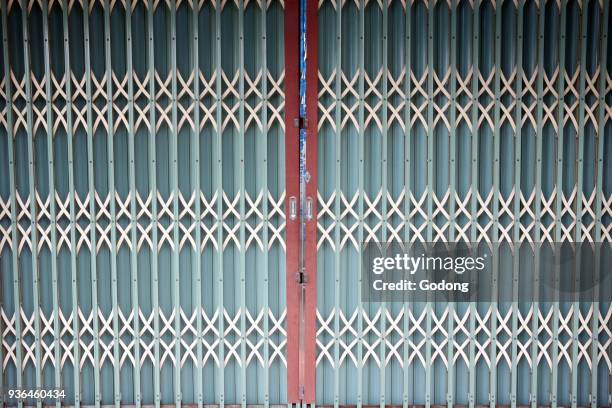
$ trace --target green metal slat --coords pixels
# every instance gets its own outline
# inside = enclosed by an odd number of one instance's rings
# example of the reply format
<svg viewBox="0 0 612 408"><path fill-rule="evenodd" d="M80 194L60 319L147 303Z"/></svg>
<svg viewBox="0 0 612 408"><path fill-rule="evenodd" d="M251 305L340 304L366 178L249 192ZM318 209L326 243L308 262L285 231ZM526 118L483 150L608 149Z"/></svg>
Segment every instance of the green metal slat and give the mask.
<svg viewBox="0 0 612 408"><path fill-rule="evenodd" d="M202 256L201 227L203 221L201 217L201 206L200 157L200 85L199 50L199 5L195 2L192 6L192 23L190 27L192 41L190 45L194 76L193 89L194 100L190 103L196 104L193 110L194 127L192 140L193 146L190 153L191 167L190 176L194 183L195 205L196 223L195 236L196 246L193 252L195 263L195 274L193 274L193 285L195 297L196 326L197 336L196 354L197 360L195 380L195 390L198 408L203 408L204 399L203 392L203 358L202 353L203 341L202 314L203 310L202 303L202 273L201 260Z"/></svg>
<svg viewBox="0 0 612 408"><path fill-rule="evenodd" d="M91 70L91 64L89 40L89 0L83 0L84 50L86 84L87 138L88 174L89 198L91 252L90 262L92 285L92 306L93 328L94 360L93 364L94 376L95 407L100 408L101 402L100 373L100 359L98 301L98 295L96 251L96 218L95 185L93 163L94 159L93 148L92 105Z"/></svg>
<svg viewBox="0 0 612 408"><path fill-rule="evenodd" d="M450 124L449 143L450 147L449 156L449 186L450 190L449 205L451 221L449 225L449 241L453 242L455 239L456 216L455 205L456 181L456 166L455 162L456 148L456 89L457 65L457 14L458 0L451 0L450 9L451 20L450 41L450 64L449 68L451 72L450 81ZM447 357L452 357L453 350L451 346L448 351L450 353ZM452 302L449 306L453 307Z"/></svg>
<svg viewBox="0 0 612 408"><path fill-rule="evenodd" d="M288 161L285 156L286 150L286 144L285 139L287 130L285 127L281 127L283 136L280 143L279 147L276 152L276 158L279 164L278 174L281 176L278 179L278 188L279 198L283 199L284 204L282 216L286 226L287 226L288 210L286 205L287 191L287 183L285 179L287 163ZM284 84L287 84L287 62L283 61L282 75ZM288 309L287 307L288 297L285 289L285 300L284 298L285 311L280 312L285 314L285 325L288 324L288 318L286 312ZM283 20L282 25L286 28L285 21L287 17L286 6L283 6ZM283 88L283 93L281 98L286 107L286 88ZM285 258L281 258L286 265L287 248L286 245L283 254ZM287 46L286 42L287 38L284 34L282 40L283 48ZM287 387L287 374L281 383L281 384ZM285 231L284 239L287 240L287 231L285 227ZM279 270L286 276L286 270L284 269ZM284 116L283 119L285 124L287 123L286 116ZM286 404L290 407L292 404ZM284 373L288 373L286 369ZM288 341L286 337L284 338Z"/></svg>
<svg viewBox="0 0 612 408"><path fill-rule="evenodd" d="M427 196L426 204L427 210L427 227L426 236L427 242L432 242L433 238L433 218L432 214L433 204L433 193L435 195L433 158L434 152L433 106L435 102L433 94L433 76L435 72L434 61L434 51L433 46L435 3L428 0L427 4L428 12L427 57L427 93L428 97L427 112ZM431 391L432 389L432 363L431 359L432 337L431 329L432 321L432 309L430 292L428 290L427 295L425 328L426 332L425 355L425 407L430 408L432 401Z"/></svg>
<svg viewBox="0 0 612 408"><path fill-rule="evenodd" d="M47 141L47 155L48 163L47 170L49 177L48 185L49 187L49 198L50 208L49 212L51 225L51 246L50 244L51 258L52 290L53 313L54 357L56 363L54 366L54 386L59 389L61 387L60 356L60 330L59 326L60 320L59 314L57 260L57 242L56 233L57 225L55 203L54 163L53 146L53 118L51 83L50 51L49 50L49 29L48 24L49 12L47 2L43 1L41 7L43 16L42 21L43 28L45 79L46 119ZM56 408L60 406L60 399L55 401Z"/></svg>
<svg viewBox="0 0 612 408"><path fill-rule="evenodd" d="M4 363L1 369L0 367L0 388L4 389L5 378L4 369ZM6 313L4 295L0 299L0 313ZM4 287L6 278L4 278L0 273L0 293L4 293ZM11 108L11 107L7 100L4 100L5 104L2 111L1 111L4 118L6 117L4 110L5 108L7 113ZM4 319L0 318L0 333L5 333L5 325ZM4 348L3 345L0 349L0 362L4 362ZM0 397L0 408L5 408L5 399L4 395ZM11 130L6 125L6 134L7 140L11 138ZM0 84L5 78L6 77L1 77ZM10 78L6 78L7 82L10 82Z"/></svg>
<svg viewBox="0 0 612 408"><path fill-rule="evenodd" d="M450 81L451 92L450 109L450 123L449 142L450 146L449 159L449 187L450 191L449 202L449 214L451 218L449 225L449 242L455 242L456 212L455 196L456 194L456 171L455 167L456 149L456 87L457 65L457 0L452 0L450 6L451 21L450 44L450 67L451 72ZM449 311L447 325L448 334L447 351L447 394L446 396L448 408L452 408L454 404L455 376L454 351L454 340L455 306L454 302L449 302L448 307Z"/></svg>
<svg viewBox="0 0 612 408"><path fill-rule="evenodd" d="M7 115L4 110L8 113L12 108L7 97L4 102L5 104L3 108L2 113L3 118L6 118ZM4 389L5 378L4 369L4 365L0 369L0 388ZM5 313L5 304L4 295L0 299L0 313ZM5 278L0 275L0 293L4 293ZM5 326L4 319L0 318L0 333L4 334L6 329L5 330ZM5 124L7 142L11 137L12 130ZM3 394L0 398L0 408L5 408L5 397ZM3 345L0 349L0 362L4 362L4 348ZM10 84L10 77L4 77L4 75L0 81L5 81ZM5 48L5 44L3 40L3 49ZM11 221L14 219L12 217ZM5 159L8 160L8 157Z"/></svg>
<svg viewBox="0 0 612 408"><path fill-rule="evenodd" d="M222 158L222 139L223 135L222 120L222 106L221 102L222 92L221 36L221 16L222 0L215 0L215 23L216 45L215 50L216 72L216 78L215 91L217 100L216 105L216 122L217 136L213 140L213 156L217 159L213 166L213 182L216 188L217 234L217 238L218 248L214 266L217 285L217 304L219 340L219 360L218 381L215 382L217 398L220 408L224 408L225 402L224 383L225 369L225 350L223 294L223 209Z"/></svg>
<svg viewBox="0 0 612 408"><path fill-rule="evenodd" d="M520 196L521 192L521 161L522 121L523 63L524 0L519 0L518 6L517 25L517 45L516 68L515 119L516 130L514 140L514 187L513 210L513 239L514 243L520 242L520 230L521 224L520 220L521 204ZM519 283L520 251L520 246L514 249L513 264L513 273L512 294L513 298L512 307L512 337L511 352L512 358L510 399L512 408L516 408L517 404L517 383L518 365L517 361L518 333L518 315L520 312L518 305Z"/></svg>
<svg viewBox="0 0 612 408"><path fill-rule="evenodd" d="M479 111L478 107L479 69L479 50L480 18L479 1L472 5L474 11L472 21L472 50L473 54L472 69L472 98L471 127L472 131L471 156L471 175L472 173L471 188L470 205L472 220L470 236L473 243L477 242L477 226L478 222L477 213L478 180L478 121ZM475 348L476 336L475 332L476 316L477 311L475 302L470 302L469 323L470 340L469 347L469 385L468 400L469 408L474 408L475 404L476 379L475 370L476 366L475 355Z"/></svg>
<svg viewBox="0 0 612 408"><path fill-rule="evenodd" d="M580 45L579 102L579 120L577 132L578 154L577 160L575 164L577 168L576 207L576 211L575 242L582 242L582 221L583 177L584 167L583 163L585 138L584 136L585 114L585 91L586 59L588 11L589 0L583 0L581 12L580 37ZM571 379L570 402L572 408L577 408L578 374L578 344L579 316L580 312L579 307L579 303L576 299L573 303L572 324L572 343L571 362L572 366ZM577 254L576 265L581 265L580 252ZM577 283L579 283L579 276L575 278Z"/></svg>
<svg viewBox="0 0 612 408"><path fill-rule="evenodd" d="M563 177L564 124L565 106L565 55L566 47L565 40L567 28L567 5L566 0L561 0L560 9L560 37L558 45L559 53L559 68L558 87L557 92L558 96L557 117L558 130L557 134L556 179L555 213L557 216L555 230L555 242L561 242L562 217ZM551 407L556 408L558 400L557 390L558 386L558 359L559 341L558 337L560 308L558 300L553 304L554 310L552 324L553 349L552 354L551 391ZM558 266L560 262L560 252L555 253L555 266L559 271ZM554 274L557 285L559 281L559 274Z"/></svg>
<svg viewBox="0 0 612 408"><path fill-rule="evenodd" d="M387 37L389 32L388 25L388 16L389 0L382 0L383 23L382 66L383 72L382 79L382 110L381 114L382 132L382 172L381 181L382 187L381 206L381 214L383 217L381 228L381 242L387 242L387 225L388 221L387 216L388 174L387 170L388 134L388 120L387 116L388 110L388 44ZM383 337L381 344L381 353L380 360L381 364L380 381L380 387L381 391L380 400L380 408L384 408L387 403L387 398L385 394L387 387L386 369L387 359L386 353L387 339L387 328L386 324L387 310L386 302L381 302L381 333Z"/></svg>
<svg viewBox="0 0 612 408"><path fill-rule="evenodd" d="M597 154L596 171L596 191L595 214L595 242L601 242L602 238L602 217L601 213L603 190L603 169L605 142L605 102L607 67L607 41L609 25L609 2L605 1L601 10L600 18L603 23L602 29L600 32L599 46L600 54L599 63L598 104ZM596 247L595 268L595 278L593 312L591 324L592 341L591 346L591 397L590 402L592 408L596 408L598 404L598 364L599 342L599 288L598 284L601 271L599 248Z"/></svg>
<svg viewBox="0 0 612 408"><path fill-rule="evenodd" d="M8 52L7 48L8 44L6 25L6 12L4 6L0 4L2 17L3 55L4 64L3 77L5 87L6 97L5 104L6 114L4 114L6 122L6 127L7 143L11 156L6 158L9 162L9 181L11 193L10 197L11 215L11 241L10 243L12 251L13 264L14 266L15 251L16 245L15 226L14 203L14 188L12 187L14 183L12 144L12 100L10 88L11 82L10 74L7 74L10 70L7 56ZM4 387L5 379L4 366L0 371L0 386ZM4 333L5 328L4 319L0 319L0 333ZM4 361L4 347L0 347L0 361ZM0 406L4 408L6 399L3 395L0 399ZM0 310L4 311L4 297L0 301ZM3 290L2 286L4 282L0 281L0 290ZM20 347L15 348L20 352ZM13 267L13 272L17 269Z"/></svg>
<svg viewBox="0 0 612 408"><path fill-rule="evenodd" d="M154 355L153 380L154 402L155 408L160 408L161 403L160 378L160 369L155 369L155 367L160 368L160 328L159 305L158 245L158 214L157 210L158 200L157 196L156 159L156 128L155 81L155 51L153 26L154 0L148 0L147 7L147 23L148 43L147 54L149 87L148 85L149 97L149 139L148 148L149 164L148 169L149 187L152 198L152 206L151 213L153 226L152 231L151 265L152 285L152 297L154 336Z"/></svg>
<svg viewBox="0 0 612 408"><path fill-rule="evenodd" d="M140 384L141 380L140 376L141 372L140 351L140 325L138 279L138 268L137 264L138 260L137 239L137 217L136 196L138 193L136 186L135 175L136 170L135 163L135 153L134 138L136 137L134 129L134 102L133 79L132 30L132 0L127 0L126 7L126 61L128 80L128 159L129 163L128 170L129 185L130 191L130 239L132 243L130 253L130 268L132 284L131 291L133 316L134 340L134 367L133 367L135 403L136 407L140 408L142 401L141 388Z"/></svg>
<svg viewBox="0 0 612 408"><path fill-rule="evenodd" d="M538 375L539 327L539 284L540 254L538 249L541 239L541 223L542 171L541 167L542 159L542 132L543 126L542 122L543 110L543 78L545 73L544 68L544 42L545 2L540 2L538 12L538 25L537 54L538 56L536 89L537 95L537 110L536 119L537 123L536 136L536 153L535 178L536 182L535 189L535 235L534 240L535 244L533 285L534 295L532 325L532 332L531 355L532 362L531 381L531 408L537 408L538 402Z"/></svg>
<svg viewBox="0 0 612 408"><path fill-rule="evenodd" d="M104 12L105 59L106 79L107 113L108 126L107 141L107 157L108 165L107 169L110 200L110 214L111 218L109 221L112 225L110 230L111 238L110 253L112 317L113 339L113 358L114 402L115 408L119 408L121 403L120 382L119 341L119 319L117 279L117 251L116 228L117 221L116 216L116 195L114 168L114 143L113 98L113 81L111 40L110 13L110 4L109 0L104 0L103 8Z"/></svg>
<svg viewBox="0 0 612 408"><path fill-rule="evenodd" d="M9 60L8 44L8 35L7 12L8 4L5 2L0 2L0 9L2 21L3 52L5 87L5 92L7 100L7 116L6 120L7 126L7 137L9 160L9 182L11 194L10 200L11 210L12 261L13 281L13 290L15 322L15 337L16 387L19 389L23 388L22 353L21 308L21 302L18 257L19 256L17 234L17 217L15 176L14 159L13 110L13 102L11 80L11 72ZM19 408L23 408L23 401L18 399L17 404Z"/></svg>
<svg viewBox="0 0 612 408"><path fill-rule="evenodd" d="M404 233L404 242L409 243L410 239L411 187L411 145L412 141L410 129L411 117L411 45L411 2L405 2L405 54L404 101L404 180ZM402 404L403 408L408 408L410 401L409 389L414 373L414 366L408 364L410 339L408 335L409 331L410 315L412 309L412 302L409 303L405 298L403 308L403 331L404 335L403 350L403 393Z"/></svg>
<svg viewBox="0 0 612 408"><path fill-rule="evenodd" d="M269 254L268 247L269 246L268 227L269 222L268 217L268 165L267 161L268 125L268 88L267 77L268 73L267 62L267 10L268 6L267 2L261 2L261 40L259 49L261 61L260 66L262 73L261 81L262 103L261 119L262 123L262 133L257 139L257 157L261 158L261 163L257 166L256 173L257 180L261 180L262 200L262 216L264 224L262 231L262 238L263 250L261 254L262 258L263 278L261 296L262 294L263 312L264 316L263 323L263 351L264 369L263 376L264 398L264 408L269 408L270 404L270 377L269 370L270 366L269 353L269 316L270 312L269 301L269 262L268 258Z"/></svg>
<svg viewBox="0 0 612 408"><path fill-rule="evenodd" d="M70 233L70 255L71 279L72 313L73 318L72 323L73 336L72 347L74 359L74 402L75 408L80 408L80 353L79 340L80 328L78 300L78 277L76 267L76 259L77 253L75 245L76 240L75 197L74 174L74 160L72 131L73 127L72 108L71 63L69 41L68 16L68 2L67 0L62 3L62 22L64 46L64 50L66 109L66 122L68 166L68 180L70 200L70 220L71 224Z"/></svg>
<svg viewBox="0 0 612 408"><path fill-rule="evenodd" d="M30 51L30 46L28 16L28 6L25 0L20 0L22 23L23 40L25 89L26 109L26 122L28 165L28 179L29 189L31 226L30 224L32 271L33 277L33 300L35 355L35 380L36 388L41 388L42 382L40 312L40 300L38 256L37 211L37 198L35 175L35 165L34 142L32 108L32 95ZM42 402L38 399L35 405L39 408L42 406Z"/></svg>
<svg viewBox="0 0 612 408"><path fill-rule="evenodd" d="M174 394L175 405L180 408L182 403L181 380L181 345L180 341L181 329L180 283L179 264L180 249L179 244L179 196L181 193L178 184L178 142L179 132L177 122L177 73L176 40L176 0L172 0L169 5L170 9L170 53L171 75L171 93L172 97L171 116L171 125L169 130L170 138L170 186L173 204L173 214L172 218L173 230L173 248L171 254L171 263L173 286L172 296L174 313L174 356L176 362L174 368Z"/></svg>
<svg viewBox="0 0 612 408"><path fill-rule="evenodd" d="M492 289L491 338L490 357L491 367L489 389L490 387L489 403L490 407L494 408L497 403L497 339L498 295L499 251L495 246L499 247L499 223L500 179L500 105L501 101L500 88L500 77L502 72L501 57L501 47L502 25L503 3L499 3L495 8L495 22L494 31L495 41L494 50L495 54L494 77L494 90L495 94L494 117L493 153L494 157L493 166L493 224L492 228L493 242L492 266L493 264Z"/></svg>
<svg viewBox="0 0 612 408"><path fill-rule="evenodd" d="M456 131L457 119L457 23L457 14L458 0L451 0L450 9L451 20L450 43L450 69L451 73L450 80L451 93L450 100L450 125L449 142L450 146L449 157L449 187L451 193L449 199L449 214L451 218L448 229L449 241L453 242L455 238L456 217L455 206L456 179L457 179L455 164L455 157L457 146L457 135ZM453 351L451 346L448 357L451 357Z"/></svg>
<svg viewBox="0 0 612 408"><path fill-rule="evenodd" d="M245 158L244 149L245 130L244 94L244 75L245 71L244 58L244 0L238 0L238 33L239 39L238 46L239 94L239 113L238 154L238 160L235 160L235 175L238 188L237 192L239 195L239 211L240 215L239 224L239 234L240 242L238 266L240 277L240 283L237 291L240 301L240 356L242 363L240 366L240 375L239 382L241 390L241 407L246 408L246 337L246 292L245 259L246 248L245 241L245 171L244 162Z"/></svg>
<svg viewBox="0 0 612 408"><path fill-rule="evenodd" d="M365 157L364 92L365 62L365 0L358 0L359 22L358 73L358 93L359 97L358 116L358 151L359 157L358 180L358 214L359 218L358 223L358 241L361 246L364 241L364 221L363 217L364 211L365 166L364 161ZM362 294L360 289L357 294L358 298L357 309L358 314L357 319L357 328L359 339L357 346L357 357L359 366L357 372L357 408L362 408L363 404L363 369L364 365L363 356L363 315L365 310L362 301ZM357 262L357 275L359 284L362 285L363 273L363 267L361 262Z"/></svg>
<svg viewBox="0 0 612 408"><path fill-rule="evenodd" d="M427 54L427 93L428 97L427 112L427 199L426 203L427 209L427 241L431 242L433 237L433 221L432 216L434 187L434 182L433 173L434 169L433 162L434 135L433 126L433 106L435 102L433 95L433 77L435 72L434 59L434 43L433 39L434 31L434 25L435 3L431 1L427 1L426 5L428 9L428 15Z"/></svg>
<svg viewBox="0 0 612 408"><path fill-rule="evenodd" d="M0 371L0 387L4 390L5 377L4 370L4 364ZM0 313L6 313L4 295L0 300ZM5 333L5 326L4 319L0 318L0 333ZM5 285L4 280L0 275L0 293L5 293L3 285ZM0 361L4 363L4 347L0 347ZM0 399L0 408L5 408L5 399L4 394ZM10 129L6 128L7 139L11 137L11 133ZM11 109L8 103L5 104L5 109ZM4 80L4 78L1 79Z"/></svg>
<svg viewBox="0 0 612 408"><path fill-rule="evenodd" d="M339 318L340 306L340 225L339 221L341 216L341 201L340 197L342 192L341 177L341 149L342 127L341 123L342 107L342 35L342 1L335 1L336 15L336 63L335 96L336 102L334 115L335 117L335 147L334 152L335 156L334 175L335 196L334 199L334 219L336 222L334 228L334 240L336 247L334 253L334 273L335 277L334 290L334 338L338 339L340 330L340 322ZM338 408L340 402L339 389L339 342L334 340L334 371L333 369L334 408Z"/></svg>

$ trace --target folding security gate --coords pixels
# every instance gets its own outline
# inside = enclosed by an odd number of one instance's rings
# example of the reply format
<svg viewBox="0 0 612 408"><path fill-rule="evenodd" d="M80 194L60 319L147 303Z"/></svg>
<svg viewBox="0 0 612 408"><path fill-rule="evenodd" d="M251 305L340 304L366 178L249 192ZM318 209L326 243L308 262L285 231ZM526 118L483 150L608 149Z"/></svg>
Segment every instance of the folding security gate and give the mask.
<svg viewBox="0 0 612 408"><path fill-rule="evenodd" d="M611 303L589 303L361 303L360 244L365 241L396 242L442 241L515 242L610 241L612 182L609 37L610 5L608 1L524 0L428 1L374 0L319 1L318 24L319 47L318 200L317 404L426 405L527 405L604 406L612 404ZM530 283L518 278L525 270L537 276L538 258L509 262L500 255L491 284L494 293L516 293Z"/></svg>
<svg viewBox="0 0 612 408"><path fill-rule="evenodd" d="M65 405L154 404L268 404L286 401L285 311L284 118L283 8L280 2L83 1L2 1L3 48L1 174L2 344L2 388L63 388Z"/></svg>
<svg viewBox="0 0 612 408"><path fill-rule="evenodd" d="M0 149L0 374L1 406L23 404L7 395L7 389L64 389L66 406L141 405L367 405L612 406L612 307L609 302L361 303L361 244L368 241L612 242L612 71L608 60L610 7L608 0L284 0L1 0ZM522 290L519 270L537 271L537 258L510 262L500 257L492 283L495 293Z"/></svg>

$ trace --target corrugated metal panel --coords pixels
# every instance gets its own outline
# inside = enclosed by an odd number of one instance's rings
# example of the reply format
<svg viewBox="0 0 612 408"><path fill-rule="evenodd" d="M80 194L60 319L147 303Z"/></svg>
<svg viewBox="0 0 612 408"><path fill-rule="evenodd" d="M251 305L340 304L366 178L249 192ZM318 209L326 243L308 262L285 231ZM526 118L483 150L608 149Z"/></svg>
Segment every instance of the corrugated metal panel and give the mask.
<svg viewBox="0 0 612 408"><path fill-rule="evenodd" d="M318 404L427 405L604 405L610 403L612 368L610 358L612 309L609 303L413 303L361 304L359 243L370 240L389 241L610 241L612 178L609 155L610 142L608 37L609 3L605 1L464 1L332 0L319 3L319 156L317 399ZM537 279L538 258L514 261L499 255L491 284L495 294L524 291Z"/></svg>
<svg viewBox="0 0 612 408"><path fill-rule="evenodd" d="M2 1L2 94L0 100L0 280L2 385L6 388L64 388L66 405L253 403L267 405L286 402L285 310L284 117L283 5L278 1L76 1Z"/></svg>

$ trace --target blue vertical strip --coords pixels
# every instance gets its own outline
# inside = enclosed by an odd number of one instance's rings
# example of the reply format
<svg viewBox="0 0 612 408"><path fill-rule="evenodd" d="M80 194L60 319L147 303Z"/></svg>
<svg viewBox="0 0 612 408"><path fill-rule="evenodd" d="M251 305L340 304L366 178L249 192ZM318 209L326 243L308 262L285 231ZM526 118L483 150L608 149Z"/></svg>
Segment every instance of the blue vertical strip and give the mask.
<svg viewBox="0 0 612 408"><path fill-rule="evenodd" d="M300 118L306 118L306 56L307 58L306 49L306 16L307 0L300 0Z"/></svg>
<svg viewBox="0 0 612 408"><path fill-rule="evenodd" d="M306 20L307 0L300 0L300 83L299 87L300 101L299 111L300 111L300 147L300 194L302 199L305 199L305 186L308 181L308 176L306 168L306 115L306 60L307 56L306 41ZM305 224L302 222L301 235L305 240ZM305 207L302 204L302 211Z"/></svg>
<svg viewBox="0 0 612 408"><path fill-rule="evenodd" d="M305 272L305 265L306 259L305 252L306 230L306 214L303 212L306 207L306 187L309 177L306 166L306 139L307 135L306 130L306 60L307 53L306 44L306 22L307 0L300 0L300 73L299 96L300 100L299 111L300 118L298 122L299 129L300 179L300 237L299 266L301 274ZM299 307L299 390L299 397L302 401L305 397L305 336L305 282L305 278L301 283Z"/></svg>

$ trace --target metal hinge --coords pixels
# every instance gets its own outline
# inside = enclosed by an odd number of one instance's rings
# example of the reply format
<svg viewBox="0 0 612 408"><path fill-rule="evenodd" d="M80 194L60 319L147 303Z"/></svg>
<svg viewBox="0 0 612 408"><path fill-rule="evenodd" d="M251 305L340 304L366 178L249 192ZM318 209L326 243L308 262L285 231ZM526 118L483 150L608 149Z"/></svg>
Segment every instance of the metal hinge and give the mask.
<svg viewBox="0 0 612 408"><path fill-rule="evenodd" d="M302 270L295 273L295 281L300 284L304 284L308 282L307 276L304 270Z"/></svg>
<svg viewBox="0 0 612 408"><path fill-rule="evenodd" d="M307 129L308 127L308 120L309 119L300 117L298 118L294 118L294 127L296 128L303 129Z"/></svg>

